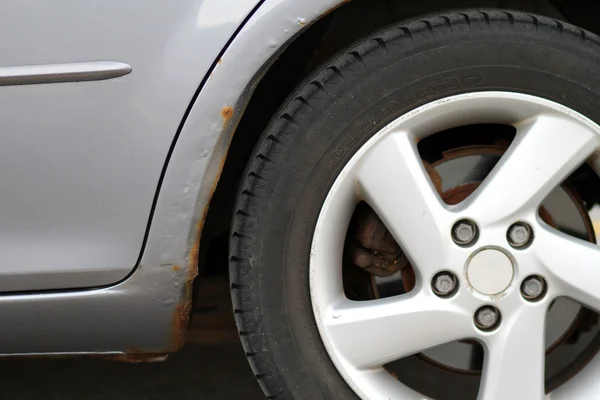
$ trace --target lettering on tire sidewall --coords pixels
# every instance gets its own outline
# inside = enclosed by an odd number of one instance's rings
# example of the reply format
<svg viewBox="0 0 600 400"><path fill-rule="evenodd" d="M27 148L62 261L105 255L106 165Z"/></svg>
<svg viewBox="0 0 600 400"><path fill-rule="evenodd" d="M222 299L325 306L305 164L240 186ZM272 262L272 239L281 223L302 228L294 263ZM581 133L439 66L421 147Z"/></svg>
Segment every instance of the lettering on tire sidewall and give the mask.
<svg viewBox="0 0 600 400"><path fill-rule="evenodd" d="M430 83L425 87L420 89L405 96L405 101L413 102L425 97L459 89L466 89L478 86L482 84L484 80L483 75L479 74L470 75L459 77L446 78Z"/></svg>

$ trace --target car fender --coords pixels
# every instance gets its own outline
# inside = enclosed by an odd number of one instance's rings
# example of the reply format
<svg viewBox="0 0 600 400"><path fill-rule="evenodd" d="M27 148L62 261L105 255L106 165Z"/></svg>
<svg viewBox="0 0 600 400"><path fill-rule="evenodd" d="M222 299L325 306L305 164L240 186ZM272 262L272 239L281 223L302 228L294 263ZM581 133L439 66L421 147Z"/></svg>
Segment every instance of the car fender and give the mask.
<svg viewBox="0 0 600 400"><path fill-rule="evenodd" d="M223 53L206 79L191 107L177 138L167 163L157 199L140 268L159 266L175 268L182 281L182 291L174 313L178 333L184 330L184 326L190 306L193 280L198 272L198 249L204 223L210 202L227 156L227 151L237 126L257 84L277 56L297 34L307 26L347 1L343 0L267 0L255 12Z"/></svg>

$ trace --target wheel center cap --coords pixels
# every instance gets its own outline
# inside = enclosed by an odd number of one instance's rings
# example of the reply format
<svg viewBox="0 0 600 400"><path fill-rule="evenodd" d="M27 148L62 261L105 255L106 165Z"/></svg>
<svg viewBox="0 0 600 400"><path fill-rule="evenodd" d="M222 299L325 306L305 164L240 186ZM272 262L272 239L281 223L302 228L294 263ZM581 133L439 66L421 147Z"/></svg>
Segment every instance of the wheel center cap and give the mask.
<svg viewBox="0 0 600 400"><path fill-rule="evenodd" d="M469 261L467 267L467 278L471 286L477 291L483 294L490 295L494 295L502 292L509 286L513 278L514 272L513 264L509 256L500 250L492 249L484 249L474 254Z"/></svg>

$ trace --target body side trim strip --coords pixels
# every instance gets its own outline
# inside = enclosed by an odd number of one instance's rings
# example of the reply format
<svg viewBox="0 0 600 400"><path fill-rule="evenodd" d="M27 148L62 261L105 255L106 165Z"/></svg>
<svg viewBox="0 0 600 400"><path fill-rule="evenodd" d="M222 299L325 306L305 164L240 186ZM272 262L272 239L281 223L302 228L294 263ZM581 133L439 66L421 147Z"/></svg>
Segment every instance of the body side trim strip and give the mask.
<svg viewBox="0 0 600 400"><path fill-rule="evenodd" d="M81 62L53 64L17 66L0 67L0 86L28 85L39 84L105 80L119 77L130 73L132 68L129 64L111 61L94 61L90 62Z"/></svg>

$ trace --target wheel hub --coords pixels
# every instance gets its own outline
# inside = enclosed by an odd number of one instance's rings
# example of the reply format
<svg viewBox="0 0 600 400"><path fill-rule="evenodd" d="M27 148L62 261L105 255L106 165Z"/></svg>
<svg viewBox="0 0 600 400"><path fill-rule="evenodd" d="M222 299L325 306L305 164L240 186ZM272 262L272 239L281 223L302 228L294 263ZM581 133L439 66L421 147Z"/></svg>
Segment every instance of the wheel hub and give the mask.
<svg viewBox="0 0 600 400"><path fill-rule="evenodd" d="M481 294L490 295L495 295L499 294L508 288L513 280L514 272L514 266L508 254L498 249L482 249L474 253L468 261L466 270L467 279L472 288Z"/></svg>

